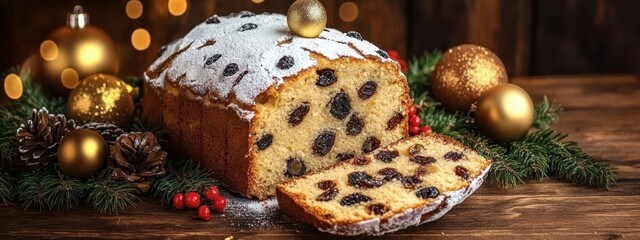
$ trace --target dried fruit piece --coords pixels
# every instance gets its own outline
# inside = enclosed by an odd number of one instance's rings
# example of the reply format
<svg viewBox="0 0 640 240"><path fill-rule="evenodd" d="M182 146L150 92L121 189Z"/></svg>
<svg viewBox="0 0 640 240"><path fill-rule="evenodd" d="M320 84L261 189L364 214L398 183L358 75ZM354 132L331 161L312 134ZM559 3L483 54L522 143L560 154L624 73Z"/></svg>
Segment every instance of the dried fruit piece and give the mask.
<svg viewBox="0 0 640 240"><path fill-rule="evenodd" d="M380 147L381 141L377 138L374 136L369 136L371 137L367 137L363 143L361 149L364 153L368 153L371 152Z"/></svg>
<svg viewBox="0 0 640 240"><path fill-rule="evenodd" d="M428 173L428 169L426 167L422 166L418 166L414 172L414 176L422 176Z"/></svg>
<svg viewBox="0 0 640 240"><path fill-rule="evenodd" d="M350 118L346 125L346 134L349 135L353 136L354 135L358 135L362 130L364 126L364 121L357 114L353 114Z"/></svg>
<svg viewBox="0 0 640 240"><path fill-rule="evenodd" d="M167 45L163 45L158 51L157 53L157 57L161 57L163 54L167 49Z"/></svg>
<svg viewBox="0 0 640 240"><path fill-rule="evenodd" d="M324 180L317 183L317 187L323 190L326 190L331 188L335 188L336 184L334 181L330 180Z"/></svg>
<svg viewBox="0 0 640 240"><path fill-rule="evenodd" d="M359 40L363 40L363 39L360 33L359 33L355 31L350 31L346 33L346 36L354 38Z"/></svg>
<svg viewBox="0 0 640 240"><path fill-rule="evenodd" d="M469 178L469 174L467 169L461 166L456 166L455 169L455 174L460 177L466 180Z"/></svg>
<svg viewBox="0 0 640 240"><path fill-rule="evenodd" d="M334 96L329 102L331 115L340 120L346 118L349 114L351 110L351 105L349 96L342 90Z"/></svg>
<svg viewBox="0 0 640 240"><path fill-rule="evenodd" d="M288 123L292 126L296 126L300 124L304 119L310 110L310 106L308 102L303 102L303 103L290 113L289 116Z"/></svg>
<svg viewBox="0 0 640 240"><path fill-rule="evenodd" d="M337 80L334 70L330 69L320 69L322 70L317 70L316 73L318 74L318 78L316 81L316 85L318 86L325 87L330 85L336 82Z"/></svg>
<svg viewBox="0 0 640 240"><path fill-rule="evenodd" d="M325 130L325 131L321 132L315 139L312 146L312 153L320 156L324 156L329 153L333 146L335 141L335 136L336 136L335 132Z"/></svg>
<svg viewBox="0 0 640 240"><path fill-rule="evenodd" d="M263 150L267 148L272 144L273 136L272 134L268 133L266 134L264 134L256 143L258 150Z"/></svg>
<svg viewBox="0 0 640 240"><path fill-rule="evenodd" d="M240 15L240 18L252 17L256 15L255 14L251 12L245 11Z"/></svg>
<svg viewBox="0 0 640 240"><path fill-rule="evenodd" d="M376 93L378 84L374 81L368 81L365 83L359 88L358 93L358 97L362 100L366 100L368 99Z"/></svg>
<svg viewBox="0 0 640 240"><path fill-rule="evenodd" d="M364 202L367 202L372 200L371 198L365 195L358 193L353 193L342 198L340 202L341 205L344 206L349 206Z"/></svg>
<svg viewBox="0 0 640 240"><path fill-rule="evenodd" d="M428 187L422 188L416 192L416 196L420 198L426 199L433 198L437 197L439 194L439 192L437 188L432 186L433 187Z"/></svg>
<svg viewBox="0 0 640 240"><path fill-rule="evenodd" d="M374 157L379 160L386 163L389 163L399 156L399 152L396 150L391 151L389 150L382 150L375 154Z"/></svg>
<svg viewBox="0 0 640 240"><path fill-rule="evenodd" d="M413 144L409 149L409 154L412 156L414 156L418 154L424 149L425 149L424 145L420 144Z"/></svg>
<svg viewBox="0 0 640 240"><path fill-rule="evenodd" d="M354 157L354 154L348 153L340 153L336 155L336 159L339 161L344 161L350 159Z"/></svg>
<svg viewBox="0 0 640 240"><path fill-rule="evenodd" d="M316 201L329 201L335 198L339 192L337 188L329 188L318 196L316 199Z"/></svg>
<svg viewBox="0 0 640 240"><path fill-rule="evenodd" d="M377 53L382 57L386 59L390 58L389 57L388 53L386 51L382 50L377 50L376 53Z"/></svg>
<svg viewBox="0 0 640 240"><path fill-rule="evenodd" d="M228 77L233 75L239 71L238 65L235 63L229 63L225 68L223 72L223 76Z"/></svg>
<svg viewBox="0 0 640 240"><path fill-rule="evenodd" d="M352 163L355 165L366 165L370 163L370 159L366 156L365 156L362 155L355 158Z"/></svg>
<svg viewBox="0 0 640 240"><path fill-rule="evenodd" d="M451 152L447 152L444 156L445 159L448 159L454 161L459 161L465 155L461 152L455 152L449 151Z"/></svg>
<svg viewBox="0 0 640 240"><path fill-rule="evenodd" d="M385 177L383 179L386 181L390 181L394 179L399 180L403 177L402 176L398 171L393 168L383 168L376 173Z"/></svg>
<svg viewBox="0 0 640 240"><path fill-rule="evenodd" d="M380 203L376 204L372 204L367 206L366 208L368 213L374 215L381 215L385 214L389 209L383 204Z"/></svg>
<svg viewBox="0 0 640 240"><path fill-rule="evenodd" d="M259 26L258 25L254 23L247 23L243 25L237 30L240 32L242 32L255 29Z"/></svg>
<svg viewBox="0 0 640 240"><path fill-rule="evenodd" d="M385 182L386 181L374 179L373 177L362 171L356 171L358 172L353 172L348 175L348 180L350 184L358 188L374 188L382 186Z"/></svg>
<svg viewBox="0 0 640 240"><path fill-rule="evenodd" d="M410 157L410 161L411 161L418 164L423 165L423 166L426 165L436 162L436 159L432 157L423 156L417 155L418 156L414 156Z"/></svg>
<svg viewBox="0 0 640 240"><path fill-rule="evenodd" d="M306 172L306 166L303 160L302 159L290 157L287 161L286 166L285 176L290 177L295 177L304 175Z"/></svg>
<svg viewBox="0 0 640 240"><path fill-rule="evenodd" d="M285 56L284 56L278 61L277 66L280 69L285 70L290 68L295 65L294 64L295 62L293 57L287 55Z"/></svg>
<svg viewBox="0 0 640 240"><path fill-rule="evenodd" d="M399 123L400 124L404 119L404 115L400 112L396 112L387 122L387 126L385 130L389 131L395 129Z"/></svg>
<svg viewBox="0 0 640 240"><path fill-rule="evenodd" d="M217 15L215 15L209 18L204 22L207 24L219 24L220 22L220 21Z"/></svg>
<svg viewBox="0 0 640 240"><path fill-rule="evenodd" d="M205 64L206 66L204 67L207 67L211 65L217 61L221 56L221 54L215 54L211 56L206 59Z"/></svg>
<svg viewBox="0 0 640 240"><path fill-rule="evenodd" d="M404 187L407 188L415 188L416 185L423 182L422 179L421 179L417 176L409 175L411 176L406 176L401 179L401 181Z"/></svg>

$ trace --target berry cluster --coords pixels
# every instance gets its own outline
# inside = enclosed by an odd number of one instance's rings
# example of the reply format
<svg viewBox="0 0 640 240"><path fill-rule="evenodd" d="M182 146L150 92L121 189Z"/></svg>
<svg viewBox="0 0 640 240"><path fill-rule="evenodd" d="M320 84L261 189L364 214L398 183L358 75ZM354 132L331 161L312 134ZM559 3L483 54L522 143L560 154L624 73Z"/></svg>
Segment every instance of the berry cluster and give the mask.
<svg viewBox="0 0 640 240"><path fill-rule="evenodd" d="M431 128L430 127L426 125L421 127L422 122L420 117L417 113L418 109L415 105L411 105L408 110L409 119L409 134L413 136L421 134L419 133L431 132Z"/></svg>
<svg viewBox="0 0 640 240"><path fill-rule="evenodd" d="M223 212L226 206L227 201L224 196L220 195L219 191L217 187L212 185L205 189L202 194L205 197L202 200L201 194L197 192L188 192L186 195L180 192L175 194L173 198L173 207L177 210L181 210L185 208L192 209L198 209L198 215L201 220L206 221L210 220L211 213L211 209L210 205L218 212Z"/></svg>

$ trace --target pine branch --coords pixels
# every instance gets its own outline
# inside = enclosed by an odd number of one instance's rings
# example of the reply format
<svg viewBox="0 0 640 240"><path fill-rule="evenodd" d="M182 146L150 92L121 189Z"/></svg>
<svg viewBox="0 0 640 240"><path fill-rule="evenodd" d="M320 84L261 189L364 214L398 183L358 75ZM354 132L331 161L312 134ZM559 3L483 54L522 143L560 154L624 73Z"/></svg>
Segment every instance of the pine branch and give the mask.
<svg viewBox="0 0 640 240"><path fill-rule="evenodd" d="M16 183L14 178L6 172L4 172L0 171L0 203L6 205L14 199L15 193L15 187Z"/></svg>
<svg viewBox="0 0 640 240"><path fill-rule="evenodd" d="M156 181L153 186L153 197L160 197L162 204L167 204L171 203L173 197L176 193L181 192L185 193L191 191L199 191L208 186L215 185L218 183L211 177L211 173L207 170L203 168L196 162L192 160L186 160L178 161L170 158L168 162L168 174L164 177Z"/></svg>
<svg viewBox="0 0 640 240"><path fill-rule="evenodd" d="M42 211L44 209L52 210L54 208L58 210L62 207L71 208L72 205L77 205L83 194L83 185L76 179L63 174L53 167L47 167L37 172L28 172L21 175L18 180L18 199L22 204L23 208L36 208Z"/></svg>
<svg viewBox="0 0 640 240"><path fill-rule="evenodd" d="M131 127L131 132L149 132L153 133L159 143L164 144L168 142L166 138L166 132L162 124L157 122L149 121L151 120L137 118L134 122Z"/></svg>
<svg viewBox="0 0 640 240"><path fill-rule="evenodd" d="M409 64L409 69L406 75L407 77L408 84L411 90L411 97L415 99L421 94L425 94L423 97L431 97L424 93L430 93L431 85L431 74L434 69L436 64L439 60L442 55L439 51L435 51L430 53L426 52L423 56L418 58L414 58Z"/></svg>
<svg viewBox="0 0 640 240"><path fill-rule="evenodd" d="M95 209L101 213L116 214L120 211L129 206L136 206L135 202L141 201L140 200L137 195L138 191L133 183L113 180L111 176L111 170L108 168L103 170L92 179L86 183L87 200Z"/></svg>
<svg viewBox="0 0 640 240"><path fill-rule="evenodd" d="M547 129L551 127L559 118L558 114L563 110L560 104L553 103L549 103L548 99L545 95L543 101L537 104L535 108L535 114L534 121L532 127L538 129Z"/></svg>

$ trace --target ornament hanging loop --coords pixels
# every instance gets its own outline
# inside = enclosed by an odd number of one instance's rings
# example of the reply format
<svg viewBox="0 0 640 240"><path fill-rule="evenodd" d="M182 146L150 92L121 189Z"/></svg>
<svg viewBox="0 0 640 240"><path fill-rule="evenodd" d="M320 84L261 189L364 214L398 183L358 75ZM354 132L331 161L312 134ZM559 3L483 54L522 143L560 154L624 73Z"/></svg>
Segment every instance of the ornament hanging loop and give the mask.
<svg viewBox="0 0 640 240"><path fill-rule="evenodd" d="M88 14L83 12L83 10L82 6L78 5L77 4L74 8L72 13L68 13L67 16L67 26L73 29L79 29L83 28L89 24L89 16Z"/></svg>

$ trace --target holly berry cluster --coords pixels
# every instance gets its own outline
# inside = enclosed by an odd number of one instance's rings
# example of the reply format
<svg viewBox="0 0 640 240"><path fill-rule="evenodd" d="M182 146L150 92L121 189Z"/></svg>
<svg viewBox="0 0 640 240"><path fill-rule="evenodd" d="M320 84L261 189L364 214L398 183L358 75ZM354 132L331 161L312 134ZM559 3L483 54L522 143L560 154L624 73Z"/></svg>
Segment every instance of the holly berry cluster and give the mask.
<svg viewBox="0 0 640 240"><path fill-rule="evenodd" d="M185 194L180 192L175 194L173 198L173 207L177 210L181 210L185 208L192 209L198 209L198 216L200 220L206 221L210 221L211 212L211 208L218 212L224 212L226 205L227 201L225 197L221 195L217 187L212 185L206 188L203 192L204 199L202 198L201 193L195 192L189 192Z"/></svg>
<svg viewBox="0 0 640 240"><path fill-rule="evenodd" d="M414 136L423 133L427 132L431 132L431 128L429 126L425 125L421 127L422 122L420 116L418 116L417 112L418 110L416 106L412 104L409 108L408 110L409 120L409 131L410 135Z"/></svg>

